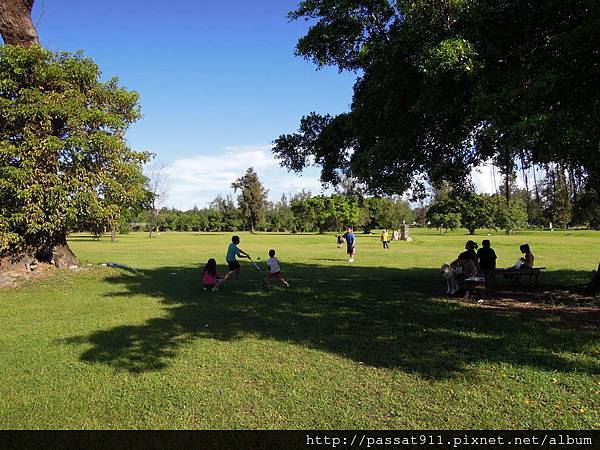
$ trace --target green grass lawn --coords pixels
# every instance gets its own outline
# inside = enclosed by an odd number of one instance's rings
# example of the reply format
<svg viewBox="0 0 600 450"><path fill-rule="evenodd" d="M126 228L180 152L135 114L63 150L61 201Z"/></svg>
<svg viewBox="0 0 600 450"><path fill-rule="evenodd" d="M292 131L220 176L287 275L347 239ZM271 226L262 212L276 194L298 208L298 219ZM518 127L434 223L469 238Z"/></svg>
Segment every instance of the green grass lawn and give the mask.
<svg viewBox="0 0 600 450"><path fill-rule="evenodd" d="M438 267L455 258L468 238L462 231L439 236L434 231L414 230L414 242L392 242L390 250L382 250L377 236L358 236L356 263L348 264L333 235L242 234L240 248L265 260L269 249L274 247L292 287L261 291L262 274L242 261L242 279L226 283L218 293L205 292L200 289L200 269L209 257L216 257L221 272L225 272L224 257L231 234L164 233L152 239L143 234L119 235L117 243L74 235L70 245L83 262L96 264L81 271L57 272L42 280L30 281L16 289L0 291L0 428L276 428L497 428L600 428L600 341L597 327L575 315L560 315L560 307L538 312L519 308L496 308L444 298ZM542 280L548 288L586 281L600 259L600 232L554 232L490 236L501 266L511 266L519 256L518 245L528 241L539 265L548 268ZM95 265L109 260L140 269L138 273Z"/></svg>

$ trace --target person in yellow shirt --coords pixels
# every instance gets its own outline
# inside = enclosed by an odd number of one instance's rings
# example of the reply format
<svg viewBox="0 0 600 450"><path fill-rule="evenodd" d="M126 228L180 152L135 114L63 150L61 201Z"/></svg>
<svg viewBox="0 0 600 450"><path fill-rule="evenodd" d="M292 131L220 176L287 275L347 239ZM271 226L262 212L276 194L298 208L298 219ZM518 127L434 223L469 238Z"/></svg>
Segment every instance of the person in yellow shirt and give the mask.
<svg viewBox="0 0 600 450"><path fill-rule="evenodd" d="M384 249L389 249L389 235L387 229L383 229L382 232L381 237L381 241Z"/></svg>

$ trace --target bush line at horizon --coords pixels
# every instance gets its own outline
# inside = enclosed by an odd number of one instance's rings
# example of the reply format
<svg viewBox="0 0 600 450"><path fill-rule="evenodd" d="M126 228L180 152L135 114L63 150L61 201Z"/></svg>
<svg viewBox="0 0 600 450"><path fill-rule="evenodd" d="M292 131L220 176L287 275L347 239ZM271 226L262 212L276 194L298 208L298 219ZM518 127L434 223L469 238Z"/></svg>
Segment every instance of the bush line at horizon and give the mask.
<svg viewBox="0 0 600 450"><path fill-rule="evenodd" d="M348 224L358 228L377 229L399 229L403 222L450 230L461 227L471 230L490 228L501 229L509 233L520 229L563 228L577 226L600 228L600 207L587 209L578 204L572 204L566 211L563 207L557 214L551 207L543 208L543 204L534 201L531 197L525 198L526 190L514 191L511 202L506 206L504 198L486 194L469 194L463 197L452 196L445 193L428 205L411 209L408 202L395 198L363 198L352 195L312 196L304 194L289 198L284 197L277 203L265 205L264 217L254 229L261 231L321 231L342 231ZM176 209L161 208L156 225L158 230L193 231L238 231L249 229L240 210L231 198L217 197L208 208L180 211ZM155 213L151 211L134 215L128 214L122 216L119 228L121 232L143 229L147 232L150 225L155 223Z"/></svg>

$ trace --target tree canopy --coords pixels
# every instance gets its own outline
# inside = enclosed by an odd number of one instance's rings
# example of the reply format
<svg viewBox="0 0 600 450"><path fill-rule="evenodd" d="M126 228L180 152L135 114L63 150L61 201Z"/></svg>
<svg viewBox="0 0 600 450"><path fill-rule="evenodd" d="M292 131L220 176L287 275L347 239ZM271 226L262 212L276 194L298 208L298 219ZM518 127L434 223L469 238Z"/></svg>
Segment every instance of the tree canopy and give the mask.
<svg viewBox="0 0 600 450"><path fill-rule="evenodd" d="M28 253L37 259L51 262L60 246L67 248L66 237L69 230L91 228L90 224L109 227L115 225L123 208L143 204L149 199L141 166L150 157L148 153L132 151L123 137L129 125L140 117L138 94L119 87L117 79L100 82L100 70L94 62L81 54L55 53L36 46L20 47L7 45L0 48L0 256Z"/></svg>
<svg viewBox="0 0 600 450"><path fill-rule="evenodd" d="M566 167L583 167L591 183L600 195L600 91L597 87L600 71L600 4L594 0L498 1L458 0L303 0L289 18L311 21L310 29L297 43L296 54L313 61L320 67L330 65L359 73L350 111L336 116L312 113L302 118L297 133L281 135L275 142L273 151L285 167L298 171L313 163L322 166L322 182L335 183L343 176L357 178L372 194L422 192L424 179L437 184L445 179L460 188L474 166L490 159L510 173L516 158L524 164L557 162Z"/></svg>

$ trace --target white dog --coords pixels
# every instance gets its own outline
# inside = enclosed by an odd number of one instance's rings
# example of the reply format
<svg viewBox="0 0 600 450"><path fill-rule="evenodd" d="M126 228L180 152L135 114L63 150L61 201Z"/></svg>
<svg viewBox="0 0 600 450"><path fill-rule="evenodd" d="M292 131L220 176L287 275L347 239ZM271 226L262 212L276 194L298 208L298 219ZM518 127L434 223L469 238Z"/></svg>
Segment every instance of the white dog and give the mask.
<svg viewBox="0 0 600 450"><path fill-rule="evenodd" d="M452 295L461 289L460 283L456 276L458 274L462 273L462 268L460 265L454 266L447 264L443 264L440 269L441 274L446 280L447 285L447 289L446 293Z"/></svg>

